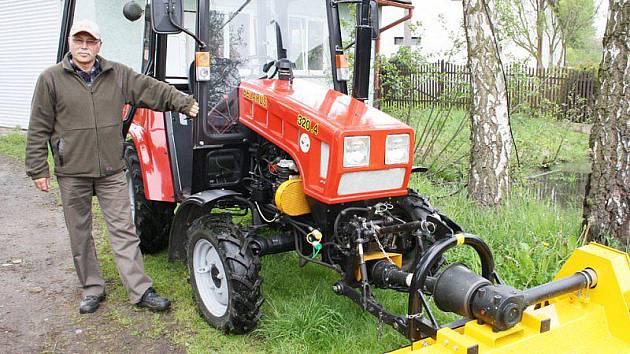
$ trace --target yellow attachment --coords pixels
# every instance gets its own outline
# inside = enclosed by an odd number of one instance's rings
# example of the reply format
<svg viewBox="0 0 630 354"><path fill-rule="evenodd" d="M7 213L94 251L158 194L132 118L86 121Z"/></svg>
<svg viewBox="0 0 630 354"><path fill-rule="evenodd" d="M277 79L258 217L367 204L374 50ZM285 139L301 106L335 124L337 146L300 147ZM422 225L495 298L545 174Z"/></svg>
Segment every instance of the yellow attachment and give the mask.
<svg viewBox="0 0 630 354"><path fill-rule="evenodd" d="M364 255L364 259L366 263L387 258L383 252L379 251L374 251L376 252L371 252ZM396 253L389 253L388 251L387 255L393 262L398 268L402 268L402 254ZM358 263L355 268L355 277L357 281L361 281L361 276L360 271Z"/></svg>
<svg viewBox="0 0 630 354"><path fill-rule="evenodd" d="M465 235L461 233L459 233L455 235L455 236L457 240L457 246L463 245L465 241Z"/></svg>
<svg viewBox="0 0 630 354"><path fill-rule="evenodd" d="M302 178L293 178L295 179L290 179L282 183L278 188L275 195L275 203L279 210L290 216L297 216L311 213L310 208L303 190Z"/></svg>
<svg viewBox="0 0 630 354"><path fill-rule="evenodd" d="M308 242L312 244L312 243L319 242L322 240L323 236L321 232L319 230L315 229L306 235L307 241Z"/></svg>
<svg viewBox="0 0 630 354"><path fill-rule="evenodd" d="M556 276L557 279L569 276L586 268L592 268L597 273L597 284L595 288L553 298L538 308L532 306L525 310L522 321L514 327L506 331L494 332L489 325L480 325L474 320L455 330L447 328L439 330L435 340L429 338L415 342L410 346L397 350L391 353L413 353L417 354L440 353L524 353L528 354L539 353L630 353L630 259L627 254L601 245L592 243L575 251Z"/></svg>

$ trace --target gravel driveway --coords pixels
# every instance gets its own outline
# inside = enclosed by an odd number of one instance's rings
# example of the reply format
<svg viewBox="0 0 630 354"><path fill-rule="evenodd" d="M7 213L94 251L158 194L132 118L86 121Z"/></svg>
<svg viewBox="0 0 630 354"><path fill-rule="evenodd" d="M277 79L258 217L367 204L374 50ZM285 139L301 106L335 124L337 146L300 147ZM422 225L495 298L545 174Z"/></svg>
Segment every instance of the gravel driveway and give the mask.
<svg viewBox="0 0 630 354"><path fill-rule="evenodd" d="M23 163L0 155L0 350L3 354L16 353L145 353L149 352L160 353L185 352L182 348L172 344L168 337L168 330L156 330L156 319L153 314L135 308L126 303L107 301L95 314L78 316L79 289L71 258L70 247L61 208L57 201L56 190L46 193L37 191L29 178L25 176Z"/></svg>

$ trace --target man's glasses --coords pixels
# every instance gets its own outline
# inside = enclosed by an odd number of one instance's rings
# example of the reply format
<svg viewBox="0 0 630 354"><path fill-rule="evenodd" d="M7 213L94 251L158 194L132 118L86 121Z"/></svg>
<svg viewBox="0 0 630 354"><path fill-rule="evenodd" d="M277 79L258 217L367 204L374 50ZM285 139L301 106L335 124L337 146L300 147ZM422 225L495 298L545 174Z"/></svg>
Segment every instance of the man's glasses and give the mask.
<svg viewBox="0 0 630 354"><path fill-rule="evenodd" d="M89 47L94 47L100 43L100 40L88 39L84 40L77 38L72 38L72 41L74 45L85 45Z"/></svg>

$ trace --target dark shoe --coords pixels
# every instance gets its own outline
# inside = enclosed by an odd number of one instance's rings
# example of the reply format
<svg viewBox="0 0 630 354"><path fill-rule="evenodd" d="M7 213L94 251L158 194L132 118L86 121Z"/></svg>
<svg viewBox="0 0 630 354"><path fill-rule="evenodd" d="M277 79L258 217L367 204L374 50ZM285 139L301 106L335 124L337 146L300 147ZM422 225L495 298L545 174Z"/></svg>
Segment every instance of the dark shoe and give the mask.
<svg viewBox="0 0 630 354"><path fill-rule="evenodd" d="M165 298L160 296L151 286L143 295L140 301L136 305L139 307L147 308L152 311L164 311L169 309L171 304L169 300Z"/></svg>
<svg viewBox="0 0 630 354"><path fill-rule="evenodd" d="M105 298L105 293L101 293L103 294L97 296L95 295L89 295L83 298L80 303L79 309L79 313L82 314L91 313L95 312L98 308L100 304Z"/></svg>

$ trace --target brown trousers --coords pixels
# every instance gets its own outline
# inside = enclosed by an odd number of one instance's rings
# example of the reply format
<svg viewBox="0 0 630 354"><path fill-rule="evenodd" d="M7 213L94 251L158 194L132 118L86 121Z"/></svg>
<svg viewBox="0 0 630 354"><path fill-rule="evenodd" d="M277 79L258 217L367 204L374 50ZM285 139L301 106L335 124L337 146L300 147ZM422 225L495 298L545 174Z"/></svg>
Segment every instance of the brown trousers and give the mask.
<svg viewBox="0 0 630 354"><path fill-rule="evenodd" d="M139 246L139 241L131 215L131 208L128 193L127 181L123 171L113 175L99 178L58 176L65 219L70 238L72 254L76 271L82 288L83 296L92 295L99 295L105 291L105 283L102 277L96 254L92 232L92 195L96 195L109 231L110 239L115 261L124 286L127 290L129 298L132 303L138 303L146 290L152 286L152 281L145 273L142 255Z"/></svg>

